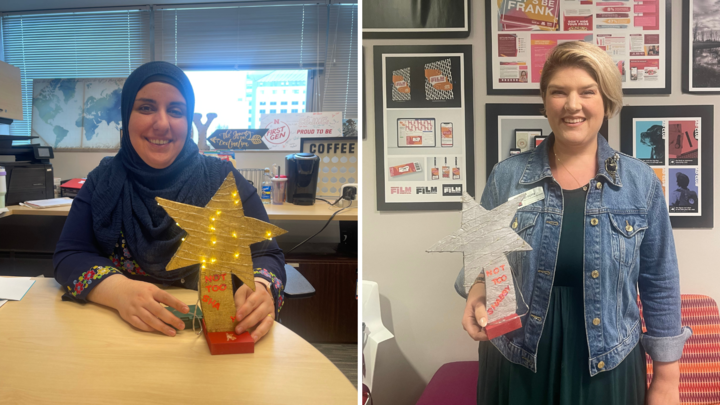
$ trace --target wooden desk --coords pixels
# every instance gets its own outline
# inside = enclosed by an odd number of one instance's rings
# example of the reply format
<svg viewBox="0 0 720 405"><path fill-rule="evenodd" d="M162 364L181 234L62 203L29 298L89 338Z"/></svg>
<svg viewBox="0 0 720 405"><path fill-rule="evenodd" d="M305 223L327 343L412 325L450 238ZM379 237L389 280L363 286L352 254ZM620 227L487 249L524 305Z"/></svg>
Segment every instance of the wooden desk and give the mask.
<svg viewBox="0 0 720 405"><path fill-rule="evenodd" d="M128 324L113 310L94 304L81 305L62 301L60 287L55 280L40 278L20 302L7 302L0 310L0 404L229 404L244 403L269 404L358 404L358 392L333 364L306 341L278 323L255 347L255 354L211 356L204 337L195 335L191 330L181 331L174 337L139 331ZM195 291L170 288L169 292L189 304L194 304L197 296Z"/></svg>
<svg viewBox="0 0 720 405"><path fill-rule="evenodd" d="M328 220L333 212L337 211L337 208L331 209L329 205L321 201L311 206L302 206L286 203L282 205L265 205L266 210L270 220ZM57 216L67 216L71 206L42 209L36 209L23 206L9 206L9 212L0 215L1 218L13 215ZM358 210L356 206L345 210L337 214L333 219L336 221L357 221L358 215Z"/></svg>

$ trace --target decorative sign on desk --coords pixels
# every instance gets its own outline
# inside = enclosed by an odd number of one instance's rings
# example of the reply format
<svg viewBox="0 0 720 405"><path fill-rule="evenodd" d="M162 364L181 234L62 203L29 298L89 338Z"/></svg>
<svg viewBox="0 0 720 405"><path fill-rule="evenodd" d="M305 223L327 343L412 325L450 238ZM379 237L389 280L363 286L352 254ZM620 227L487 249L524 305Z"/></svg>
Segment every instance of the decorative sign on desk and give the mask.
<svg viewBox="0 0 720 405"><path fill-rule="evenodd" d="M257 219L245 216L233 174L230 172L216 193L205 207L201 208L156 197L157 201L187 234L182 240L180 247L166 267L168 271L193 265L200 264L199 291L201 300L205 336L212 354L248 353L254 351L254 343L247 332L237 336L234 331L236 308L233 295L232 273L255 292L252 256L249 245L268 240L287 232L283 229Z"/></svg>
<svg viewBox="0 0 720 405"><path fill-rule="evenodd" d="M346 137L342 138L301 138L300 152L307 153L312 153L316 155L320 158L317 195L319 197L338 197L341 193L341 188L343 184L354 183L358 183L358 162L357 137Z"/></svg>
<svg viewBox="0 0 720 405"><path fill-rule="evenodd" d="M266 129L218 129L208 138L208 142L212 145L214 149L223 150L268 150L268 147L262 141L262 137L269 131Z"/></svg>
<svg viewBox="0 0 720 405"><path fill-rule="evenodd" d="M342 112L313 112L315 113L265 114L261 114L261 120L260 127L269 130L262 138L263 143L271 150L292 151L296 151L300 150L300 139L310 137L343 137L343 127Z"/></svg>

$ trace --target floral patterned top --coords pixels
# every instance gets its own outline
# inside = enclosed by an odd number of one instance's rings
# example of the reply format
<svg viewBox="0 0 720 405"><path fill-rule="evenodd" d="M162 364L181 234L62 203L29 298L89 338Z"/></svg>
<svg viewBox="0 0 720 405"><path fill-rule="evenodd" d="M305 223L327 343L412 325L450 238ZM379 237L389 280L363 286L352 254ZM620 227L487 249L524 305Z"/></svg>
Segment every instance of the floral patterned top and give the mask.
<svg viewBox="0 0 720 405"><path fill-rule="evenodd" d="M88 292L107 276L114 274L123 274L133 279L140 280L146 278L148 282L158 282L152 276L143 271L134 259L126 244L124 237L121 232L120 238L109 258L115 267L107 266L94 266L81 274L79 278L71 280L66 286L67 291L62 298L86 303ZM275 306L275 316L277 318L284 303L284 286L282 280L271 272L263 268L256 268L254 271L255 280L259 279L263 280L269 284Z"/></svg>

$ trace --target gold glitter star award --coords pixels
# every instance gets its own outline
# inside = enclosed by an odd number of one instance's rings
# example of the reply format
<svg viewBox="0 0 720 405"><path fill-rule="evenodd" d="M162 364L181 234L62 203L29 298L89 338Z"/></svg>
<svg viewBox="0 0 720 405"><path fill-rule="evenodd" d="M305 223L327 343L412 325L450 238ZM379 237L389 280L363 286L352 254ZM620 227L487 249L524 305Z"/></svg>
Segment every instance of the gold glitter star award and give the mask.
<svg viewBox="0 0 720 405"><path fill-rule="evenodd" d="M231 275L234 274L255 292L253 265L250 245L267 240L286 233L286 231L274 225L244 215L241 199L236 186L234 175L231 171L205 208L180 203L157 197L156 200L187 234L165 270L169 271L200 263L201 267L198 284L204 320L207 332L234 332L236 308L234 300Z"/></svg>

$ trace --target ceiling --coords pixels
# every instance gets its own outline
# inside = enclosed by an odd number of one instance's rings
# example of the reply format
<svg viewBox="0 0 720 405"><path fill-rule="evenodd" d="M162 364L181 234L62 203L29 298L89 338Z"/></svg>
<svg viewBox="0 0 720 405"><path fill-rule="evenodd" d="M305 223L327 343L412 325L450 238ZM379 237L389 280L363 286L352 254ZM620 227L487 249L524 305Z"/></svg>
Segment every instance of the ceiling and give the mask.
<svg viewBox="0 0 720 405"><path fill-rule="evenodd" d="M122 7L153 4L155 5L182 4L213 3L224 3L228 1L208 0L106 0L24 0L20 1L16 0L0 0L0 12L32 11L43 10L73 9L86 8L113 7ZM359 0L319 0L318 3L357 3ZM281 3L307 2L307 0L285 0ZM245 3L253 0L236 0L231 3ZM272 0L255 0L255 2L270 1Z"/></svg>

